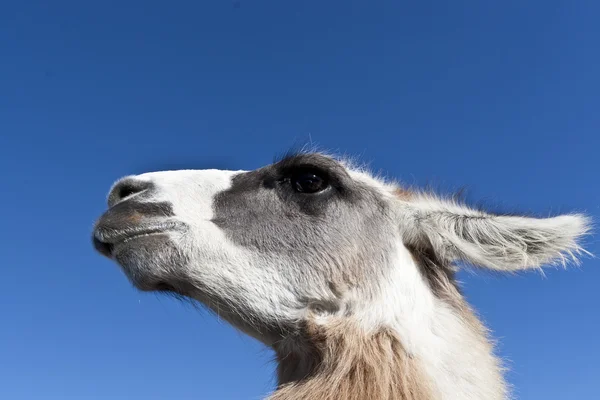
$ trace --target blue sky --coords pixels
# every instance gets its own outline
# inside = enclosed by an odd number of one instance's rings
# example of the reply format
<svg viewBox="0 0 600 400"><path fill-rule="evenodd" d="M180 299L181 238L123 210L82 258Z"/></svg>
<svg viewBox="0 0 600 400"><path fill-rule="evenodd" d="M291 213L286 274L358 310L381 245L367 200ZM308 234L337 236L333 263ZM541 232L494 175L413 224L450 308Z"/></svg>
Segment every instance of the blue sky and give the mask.
<svg viewBox="0 0 600 400"><path fill-rule="evenodd" d="M121 175L167 168L256 168L291 148L312 141L327 150L354 155L377 169L411 184L432 184L447 191L466 186L470 199L501 208L545 215L576 210L600 217L599 161L600 43L599 3L591 1L415 2L385 1L182 1L171 3L148 1L4 1L0 6L0 166L2 173L2 245L3 287L0 293L0 399L258 399L273 388L271 352L207 314L168 298L135 292L115 265L95 254L89 241L92 224L103 210L108 186ZM599 260L585 259L582 268L513 277L461 274L467 296L500 340L499 353L510 360L509 379L521 399L597 399L600 349L597 338L600 323ZM600 255L598 240L591 238L588 249Z"/></svg>

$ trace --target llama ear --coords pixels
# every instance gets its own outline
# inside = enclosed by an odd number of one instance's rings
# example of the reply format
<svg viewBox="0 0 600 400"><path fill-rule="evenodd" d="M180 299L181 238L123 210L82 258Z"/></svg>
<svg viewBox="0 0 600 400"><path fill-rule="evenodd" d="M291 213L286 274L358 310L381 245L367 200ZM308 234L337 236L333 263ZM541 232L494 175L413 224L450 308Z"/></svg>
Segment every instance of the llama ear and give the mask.
<svg viewBox="0 0 600 400"><path fill-rule="evenodd" d="M415 195L405 201L401 201L403 234L406 243L416 248L431 248L438 258L451 262L460 260L475 265L501 271L514 271L539 268L544 265L559 264L566 265L568 261L578 262L577 256L587 252L580 245L580 239L590 231L590 219L582 214L564 215L551 218L533 218L522 216L509 216L495 215L465 207L455 202L425 195Z"/></svg>

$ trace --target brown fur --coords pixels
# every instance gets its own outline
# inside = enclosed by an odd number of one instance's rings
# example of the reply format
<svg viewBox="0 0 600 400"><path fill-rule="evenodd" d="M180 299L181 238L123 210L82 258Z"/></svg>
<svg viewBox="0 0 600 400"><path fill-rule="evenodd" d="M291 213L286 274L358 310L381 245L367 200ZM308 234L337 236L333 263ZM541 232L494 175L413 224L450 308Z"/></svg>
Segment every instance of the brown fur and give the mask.
<svg viewBox="0 0 600 400"><path fill-rule="evenodd" d="M398 187L392 191L394 195L401 200L402 200L406 201L412 199L414 195L411 191Z"/></svg>
<svg viewBox="0 0 600 400"><path fill-rule="evenodd" d="M303 343L303 351L299 353L297 344L292 352L278 351L280 386L269 400L332 400L336 399L355 400L426 400L432 398L428 382L421 372L418 360L411 357L405 350L396 334L390 330L383 328L373 333L366 333L346 320L337 320L321 326L314 322L308 322L303 330L297 337L297 342Z"/></svg>

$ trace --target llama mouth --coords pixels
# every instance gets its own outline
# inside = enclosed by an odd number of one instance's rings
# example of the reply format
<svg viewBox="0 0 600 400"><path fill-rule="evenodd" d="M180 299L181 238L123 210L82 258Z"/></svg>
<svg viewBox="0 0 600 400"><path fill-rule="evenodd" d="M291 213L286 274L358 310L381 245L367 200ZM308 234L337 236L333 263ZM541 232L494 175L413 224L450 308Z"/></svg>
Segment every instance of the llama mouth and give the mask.
<svg viewBox="0 0 600 400"><path fill-rule="evenodd" d="M109 258L114 258L117 248L132 241L137 239L154 235L163 235L175 231L181 231L182 226L178 223L170 222L158 226L131 228L121 230L105 229L100 226L95 229L93 235L93 244L97 251Z"/></svg>
<svg viewBox="0 0 600 400"><path fill-rule="evenodd" d="M133 240L144 237L154 235L166 233L162 231L156 230L132 235L125 237L118 241L105 241L98 239L94 234L93 240L94 246L98 252L105 256L109 258L113 258L116 252L117 247Z"/></svg>

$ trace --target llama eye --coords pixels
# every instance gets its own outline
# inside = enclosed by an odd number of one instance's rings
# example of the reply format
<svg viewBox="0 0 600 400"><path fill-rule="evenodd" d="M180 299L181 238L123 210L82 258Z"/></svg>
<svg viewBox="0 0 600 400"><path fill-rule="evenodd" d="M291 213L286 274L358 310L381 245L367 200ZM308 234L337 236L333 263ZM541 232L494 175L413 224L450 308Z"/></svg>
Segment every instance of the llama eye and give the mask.
<svg viewBox="0 0 600 400"><path fill-rule="evenodd" d="M304 172L297 174L293 175L290 180L292 187L296 192L309 194L316 193L322 191L328 187L327 181L322 177L314 173L308 172Z"/></svg>

